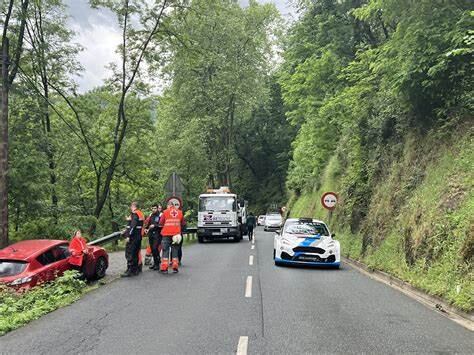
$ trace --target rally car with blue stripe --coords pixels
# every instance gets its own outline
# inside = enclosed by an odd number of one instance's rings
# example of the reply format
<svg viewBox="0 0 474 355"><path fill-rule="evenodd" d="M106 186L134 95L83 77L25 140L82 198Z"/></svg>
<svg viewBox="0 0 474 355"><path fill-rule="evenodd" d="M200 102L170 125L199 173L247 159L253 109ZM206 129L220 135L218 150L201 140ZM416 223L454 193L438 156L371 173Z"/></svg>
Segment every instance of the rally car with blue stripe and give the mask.
<svg viewBox="0 0 474 355"><path fill-rule="evenodd" d="M294 264L332 267L339 268L340 264L340 243L332 238L336 235L331 235L330 231L325 223L316 219L304 218L288 218L282 229L276 233L274 240L274 250L273 254L275 265Z"/></svg>

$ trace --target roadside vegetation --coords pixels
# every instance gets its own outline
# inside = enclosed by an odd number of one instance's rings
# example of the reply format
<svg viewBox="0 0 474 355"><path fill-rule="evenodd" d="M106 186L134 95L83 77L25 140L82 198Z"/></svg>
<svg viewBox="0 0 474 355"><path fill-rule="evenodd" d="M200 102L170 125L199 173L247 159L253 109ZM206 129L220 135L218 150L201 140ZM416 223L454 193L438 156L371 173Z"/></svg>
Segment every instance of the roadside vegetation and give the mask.
<svg viewBox="0 0 474 355"><path fill-rule="evenodd" d="M55 281L35 287L27 292L20 293L4 286L0 286L0 336L48 313L72 303L79 299L86 289L86 283L78 278L78 273L75 271L66 271L63 276L59 277Z"/></svg>
<svg viewBox="0 0 474 355"><path fill-rule="evenodd" d="M468 2L371 0L356 2L319 1L313 4L302 2L302 18L292 26L287 42L284 67L280 80L288 117L299 130L293 145L293 155L287 180L290 191L291 216L313 216L327 220L328 216L320 205L320 197L325 190L339 193L339 203L332 217L331 224L342 244L342 254L362 261L371 267L388 272L466 311L474 310L474 271L473 267L474 243L474 146L472 66L474 13Z"/></svg>
<svg viewBox="0 0 474 355"><path fill-rule="evenodd" d="M12 13L7 24L1 16L0 24L5 27L2 38L8 37L11 44L9 119L9 242L32 238L64 238L79 228L91 235L105 235L123 227L130 202L137 199L145 209L153 202L164 202L164 184L173 170L180 175L186 187L184 202L190 222L196 217L197 196L209 186L231 185L233 189L262 211L270 202L281 203L285 200L285 181L291 141L296 131L287 122L272 60L284 25L275 6L252 1L245 8L232 0L157 1L150 5L142 0L119 1L90 0L92 6L110 10L117 21L125 48L118 48L119 65L113 64L111 75L102 86L81 93L74 78L83 71L78 59L81 47L73 42L74 34L68 24L68 10L61 0L8 0L0 5L1 14Z"/></svg>

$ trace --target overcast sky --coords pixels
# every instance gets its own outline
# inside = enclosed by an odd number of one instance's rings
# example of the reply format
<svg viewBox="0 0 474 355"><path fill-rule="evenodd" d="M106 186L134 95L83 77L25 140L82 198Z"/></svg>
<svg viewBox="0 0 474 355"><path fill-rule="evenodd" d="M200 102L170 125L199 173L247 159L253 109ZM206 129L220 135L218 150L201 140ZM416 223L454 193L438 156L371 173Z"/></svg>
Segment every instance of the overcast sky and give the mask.
<svg viewBox="0 0 474 355"><path fill-rule="evenodd" d="M120 32L117 23L116 17L110 11L102 9L91 9L87 0L64 0L69 9L70 21L70 25L76 33L75 42L82 45L84 49L79 55L79 59L84 69L81 77L77 78L78 83L81 91L86 91L102 84L102 82L109 74L106 68L108 63L118 61L118 57L115 51L120 41ZM285 18L290 19L295 16L295 11L291 4L291 0L257 0L261 3L274 3ZM244 7L248 4L248 0L239 0Z"/></svg>

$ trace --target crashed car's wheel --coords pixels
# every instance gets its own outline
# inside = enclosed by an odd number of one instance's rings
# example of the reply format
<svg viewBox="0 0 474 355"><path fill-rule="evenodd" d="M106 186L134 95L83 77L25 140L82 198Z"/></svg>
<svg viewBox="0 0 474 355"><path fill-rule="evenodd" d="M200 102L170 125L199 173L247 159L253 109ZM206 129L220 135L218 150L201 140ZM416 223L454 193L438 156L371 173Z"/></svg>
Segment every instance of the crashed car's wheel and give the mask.
<svg viewBox="0 0 474 355"><path fill-rule="evenodd" d="M94 278L96 279L100 279L104 277L106 273L107 267L108 267L106 259L103 257L99 257L99 258L96 263L95 267L95 271Z"/></svg>

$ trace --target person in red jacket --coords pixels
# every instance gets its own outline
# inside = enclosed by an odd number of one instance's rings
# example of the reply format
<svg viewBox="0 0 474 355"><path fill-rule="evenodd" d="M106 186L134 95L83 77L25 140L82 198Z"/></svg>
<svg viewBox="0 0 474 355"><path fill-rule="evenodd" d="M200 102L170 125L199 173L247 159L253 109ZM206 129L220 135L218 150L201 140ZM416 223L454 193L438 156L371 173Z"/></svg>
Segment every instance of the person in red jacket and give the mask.
<svg viewBox="0 0 474 355"><path fill-rule="evenodd" d="M179 244L182 239L182 229L185 225L185 220L182 211L177 208L170 202L160 218L160 226L162 226L161 234L162 236L162 257L160 271L163 273L168 273L170 253L169 250L171 246L171 256L173 273L177 273L179 263L178 256Z"/></svg>
<svg viewBox="0 0 474 355"><path fill-rule="evenodd" d="M69 263L77 267L78 270L84 271L85 259L87 257L88 249L87 243L86 239L82 236L81 230L76 230L73 236L69 245L69 250L71 254L69 259Z"/></svg>

